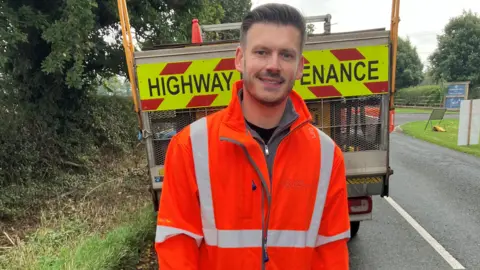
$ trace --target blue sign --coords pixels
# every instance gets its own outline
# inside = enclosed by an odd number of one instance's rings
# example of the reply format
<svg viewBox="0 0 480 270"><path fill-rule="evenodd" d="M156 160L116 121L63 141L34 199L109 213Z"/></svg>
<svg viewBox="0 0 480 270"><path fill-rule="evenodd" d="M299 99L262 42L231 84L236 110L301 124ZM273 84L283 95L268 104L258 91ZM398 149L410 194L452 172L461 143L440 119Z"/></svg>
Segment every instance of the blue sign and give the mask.
<svg viewBox="0 0 480 270"><path fill-rule="evenodd" d="M448 85L447 95L466 95L466 84L450 84L452 85Z"/></svg>
<svg viewBox="0 0 480 270"><path fill-rule="evenodd" d="M445 100L445 108L450 109L460 109L460 107L461 101L465 99L464 97L446 97Z"/></svg>

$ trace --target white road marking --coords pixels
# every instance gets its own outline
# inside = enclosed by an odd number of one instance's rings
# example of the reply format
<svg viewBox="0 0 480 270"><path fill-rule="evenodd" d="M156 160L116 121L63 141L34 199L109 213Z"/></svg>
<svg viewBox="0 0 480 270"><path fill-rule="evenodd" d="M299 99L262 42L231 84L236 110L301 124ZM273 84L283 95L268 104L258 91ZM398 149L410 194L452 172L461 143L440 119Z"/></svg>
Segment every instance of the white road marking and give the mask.
<svg viewBox="0 0 480 270"><path fill-rule="evenodd" d="M449 252L445 250L445 248L434 239L421 225L417 222L399 205L390 197L383 197L403 218L423 237L444 259L454 269L465 269Z"/></svg>

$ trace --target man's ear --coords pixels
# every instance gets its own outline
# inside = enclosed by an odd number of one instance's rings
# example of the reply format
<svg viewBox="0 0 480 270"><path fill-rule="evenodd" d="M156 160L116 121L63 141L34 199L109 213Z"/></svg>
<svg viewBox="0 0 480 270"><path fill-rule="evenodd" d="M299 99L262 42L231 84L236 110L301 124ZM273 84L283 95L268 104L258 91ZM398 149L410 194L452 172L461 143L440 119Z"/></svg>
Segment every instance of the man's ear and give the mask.
<svg viewBox="0 0 480 270"><path fill-rule="evenodd" d="M235 61L235 66L238 72L243 73L243 68L244 59L243 61L244 54L243 50L241 46L238 46L236 50Z"/></svg>
<svg viewBox="0 0 480 270"><path fill-rule="evenodd" d="M300 80L301 79L303 75L304 65L305 58L301 54L300 59L298 62L296 77L296 80Z"/></svg>

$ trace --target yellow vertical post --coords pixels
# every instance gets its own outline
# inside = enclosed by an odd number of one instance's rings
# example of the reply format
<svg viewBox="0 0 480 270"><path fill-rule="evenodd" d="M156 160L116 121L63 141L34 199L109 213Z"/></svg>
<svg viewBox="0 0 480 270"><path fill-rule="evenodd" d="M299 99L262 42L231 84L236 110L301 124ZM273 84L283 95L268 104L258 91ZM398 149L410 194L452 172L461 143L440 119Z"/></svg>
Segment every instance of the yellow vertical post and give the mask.
<svg viewBox="0 0 480 270"><path fill-rule="evenodd" d="M398 41L398 27L400 19L399 18L399 10L400 0L392 0L391 23L390 32L390 36L392 44L392 64L391 71L392 69L391 80L391 94L389 104L389 115L390 121L389 128L389 132L393 132L394 128L394 114L395 116L394 100L396 76L397 51Z"/></svg>
<svg viewBox="0 0 480 270"><path fill-rule="evenodd" d="M398 36L398 27L400 19L399 18L399 8L400 0L392 0L392 4L391 23L390 35L392 43L393 54L392 57L392 68L391 87L392 91L391 102L390 107L393 108L393 94L395 93L396 69L397 56Z"/></svg>
<svg viewBox="0 0 480 270"><path fill-rule="evenodd" d="M141 130L143 125L142 124L141 118L139 110L138 100L136 88L136 81L134 75L133 62L133 58L134 48L131 31L127 8L125 0L117 0L117 4L119 13L120 22L122 30L123 43L126 59L128 69L128 73L130 82L132 95L137 116L138 120L139 128Z"/></svg>

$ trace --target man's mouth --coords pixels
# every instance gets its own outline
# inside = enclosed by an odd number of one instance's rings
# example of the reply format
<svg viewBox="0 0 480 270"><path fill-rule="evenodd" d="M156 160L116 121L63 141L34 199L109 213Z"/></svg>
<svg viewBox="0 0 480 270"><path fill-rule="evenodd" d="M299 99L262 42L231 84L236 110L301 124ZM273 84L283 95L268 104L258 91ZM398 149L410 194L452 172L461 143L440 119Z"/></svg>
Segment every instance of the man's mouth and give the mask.
<svg viewBox="0 0 480 270"><path fill-rule="evenodd" d="M273 85L281 85L285 80L281 78L262 77L258 77L258 79L265 83Z"/></svg>

